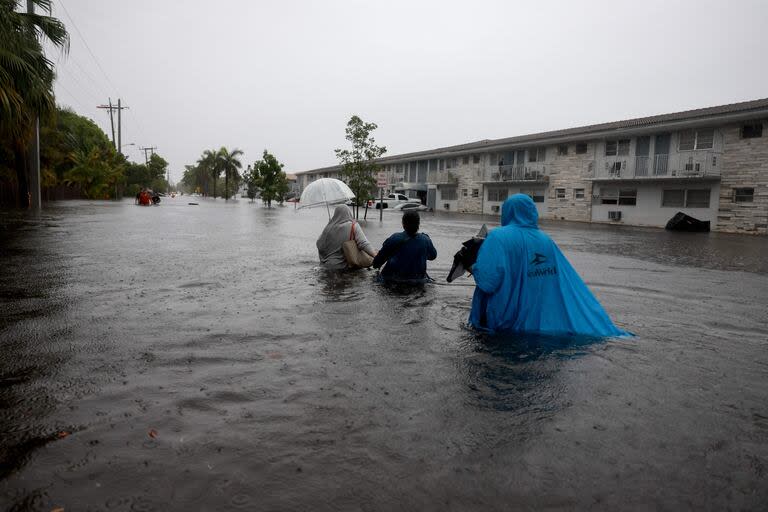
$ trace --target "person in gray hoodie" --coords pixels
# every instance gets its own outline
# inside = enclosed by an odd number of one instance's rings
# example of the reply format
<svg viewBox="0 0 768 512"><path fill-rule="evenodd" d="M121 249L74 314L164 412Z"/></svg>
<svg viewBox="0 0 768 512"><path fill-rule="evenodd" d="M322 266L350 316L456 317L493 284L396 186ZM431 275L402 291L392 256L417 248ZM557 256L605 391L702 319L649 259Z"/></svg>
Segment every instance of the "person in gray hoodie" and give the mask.
<svg viewBox="0 0 768 512"><path fill-rule="evenodd" d="M365 252L374 258L377 253L366 237L360 225L354 220L350 208L345 205L340 205L335 208L334 213L318 239L316 243L320 261L323 267L334 270L349 268L342 249L343 242L355 238L358 249Z"/></svg>

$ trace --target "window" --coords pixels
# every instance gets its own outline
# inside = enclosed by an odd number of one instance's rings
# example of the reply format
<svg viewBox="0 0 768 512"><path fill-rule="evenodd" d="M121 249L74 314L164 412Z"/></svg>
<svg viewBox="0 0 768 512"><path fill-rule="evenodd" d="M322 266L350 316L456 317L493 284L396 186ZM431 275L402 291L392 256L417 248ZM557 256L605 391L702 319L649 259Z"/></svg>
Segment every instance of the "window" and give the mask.
<svg viewBox="0 0 768 512"><path fill-rule="evenodd" d="M546 151L545 148L534 148L528 150L529 162L543 162L545 159L545 155Z"/></svg>
<svg viewBox="0 0 768 512"><path fill-rule="evenodd" d="M753 202L754 192L754 188L734 188L734 202Z"/></svg>
<svg viewBox="0 0 768 512"><path fill-rule="evenodd" d="M584 188L574 188L573 193L574 199L583 199L584 197Z"/></svg>
<svg viewBox="0 0 768 512"><path fill-rule="evenodd" d="M462 189L462 195L463 197L467 197L468 193L468 190L466 189Z"/></svg>
<svg viewBox="0 0 768 512"><path fill-rule="evenodd" d="M544 189L523 189L519 192L530 196L535 203L543 203L545 198L545 194Z"/></svg>
<svg viewBox="0 0 768 512"><path fill-rule="evenodd" d="M457 160L454 158L450 159L447 159L446 162L446 169L451 169L456 167L457 165Z"/></svg>
<svg viewBox="0 0 768 512"><path fill-rule="evenodd" d="M558 148L558 155L561 156L566 156L568 153L568 145L559 145Z"/></svg>
<svg viewBox="0 0 768 512"><path fill-rule="evenodd" d="M576 154L586 154L587 152L587 147L588 149L587 143L578 143L580 144L576 144L576 146L575 150Z"/></svg>
<svg viewBox="0 0 768 512"><path fill-rule="evenodd" d="M621 139L619 140L610 140L606 141L605 154L607 156L620 156L629 155L630 143L630 139Z"/></svg>
<svg viewBox="0 0 768 512"><path fill-rule="evenodd" d="M555 190L557 199L565 199L566 197L566 189L564 188L556 188Z"/></svg>
<svg viewBox="0 0 768 512"><path fill-rule="evenodd" d="M508 196L508 192L506 188L488 188L488 201L496 201L500 202L506 200Z"/></svg>
<svg viewBox="0 0 768 512"><path fill-rule="evenodd" d="M683 151L690 150L713 149L714 129L704 129L702 130L689 130L681 132L680 131L679 150Z"/></svg>
<svg viewBox="0 0 768 512"><path fill-rule="evenodd" d="M479 197L479 189L472 189L472 197L477 198L475 197Z"/></svg>
<svg viewBox="0 0 768 512"><path fill-rule="evenodd" d="M464 165L468 165L469 163L469 156L464 156L462 159L462 164Z"/></svg>
<svg viewBox="0 0 768 512"><path fill-rule="evenodd" d="M618 204L618 189L614 188L600 188L600 194L601 204Z"/></svg>
<svg viewBox="0 0 768 512"><path fill-rule="evenodd" d="M438 170L444 170L444 161L443 159L439 159L438 162Z"/></svg>
<svg viewBox="0 0 768 512"><path fill-rule="evenodd" d="M762 137L763 126L762 123L757 123L753 124L747 125L742 126L741 131L741 138L755 138Z"/></svg>
<svg viewBox="0 0 768 512"><path fill-rule="evenodd" d="M692 189L686 191L686 207L695 208L708 208L710 205L710 189Z"/></svg>
<svg viewBox="0 0 768 512"><path fill-rule="evenodd" d="M620 205L636 205L637 195L637 189L619 189L618 204Z"/></svg>
<svg viewBox="0 0 768 512"><path fill-rule="evenodd" d="M710 189L671 189L667 190L663 190L662 199L662 207L673 207L708 208L710 205Z"/></svg>
<svg viewBox="0 0 768 512"><path fill-rule="evenodd" d="M680 207L684 206L685 190L681 189L673 189L671 190L663 190L662 197L662 207Z"/></svg>
<svg viewBox="0 0 768 512"><path fill-rule="evenodd" d="M457 191L456 187L446 187L444 188L440 187L441 200L457 200Z"/></svg>
<svg viewBox="0 0 768 512"><path fill-rule="evenodd" d="M480 156L478 155L474 155L472 156L473 160L474 165L475 164L479 164L480 162Z"/></svg>

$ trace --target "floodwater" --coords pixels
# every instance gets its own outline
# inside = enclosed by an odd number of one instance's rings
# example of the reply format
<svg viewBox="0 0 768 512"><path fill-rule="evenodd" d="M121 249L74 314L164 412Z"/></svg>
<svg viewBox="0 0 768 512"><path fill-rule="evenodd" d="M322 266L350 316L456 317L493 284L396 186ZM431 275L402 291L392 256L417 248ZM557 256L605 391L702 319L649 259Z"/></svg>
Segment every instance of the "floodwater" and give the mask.
<svg viewBox="0 0 768 512"><path fill-rule="evenodd" d="M335 275L318 269L314 241L328 218L325 210L266 209L258 204L197 199L198 207L183 196L146 209L127 202L69 202L49 204L38 218L0 211L0 509L51 511L276 510L766 510L768 490L768 238L561 223L543 223L619 326L637 334L633 339L587 340L531 337L483 338L464 328L473 288L469 277L445 284L454 251L484 222L481 217L422 214L422 229L431 235L440 256L428 269L437 282L409 293L376 285L370 270ZM374 212L363 228L376 246L399 227L399 215L386 211L382 225Z"/></svg>

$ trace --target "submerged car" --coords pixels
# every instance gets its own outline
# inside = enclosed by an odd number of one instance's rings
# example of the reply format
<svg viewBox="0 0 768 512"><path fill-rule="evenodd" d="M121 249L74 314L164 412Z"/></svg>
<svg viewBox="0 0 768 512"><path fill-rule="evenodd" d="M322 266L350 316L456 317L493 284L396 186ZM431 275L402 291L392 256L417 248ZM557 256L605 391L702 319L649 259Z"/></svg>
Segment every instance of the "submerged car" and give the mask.
<svg viewBox="0 0 768 512"><path fill-rule="evenodd" d="M417 201L408 201L410 202L398 204L391 209L394 210L399 210L408 211L406 210L423 211L428 210L428 207Z"/></svg>

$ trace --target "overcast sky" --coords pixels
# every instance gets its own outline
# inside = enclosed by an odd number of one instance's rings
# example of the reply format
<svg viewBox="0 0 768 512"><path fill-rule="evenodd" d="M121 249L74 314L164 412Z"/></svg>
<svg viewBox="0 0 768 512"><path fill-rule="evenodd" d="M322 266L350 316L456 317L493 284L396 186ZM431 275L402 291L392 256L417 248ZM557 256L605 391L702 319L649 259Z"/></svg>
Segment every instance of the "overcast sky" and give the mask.
<svg viewBox="0 0 768 512"><path fill-rule="evenodd" d="M123 142L129 159L144 161L136 146L154 146L169 161L174 182L182 176L184 165L194 163L204 149L223 146L245 150L244 164L254 162L266 147L292 172L336 164L333 149L344 146L344 127L352 113L378 124L376 139L391 155L442 146L768 97L768 2L762 1L517 1L245 1L54 0L54 15L64 21L72 36L69 56L51 55L58 62L57 101L91 118L109 133L108 115L94 106L119 97L130 109L123 117Z"/></svg>

